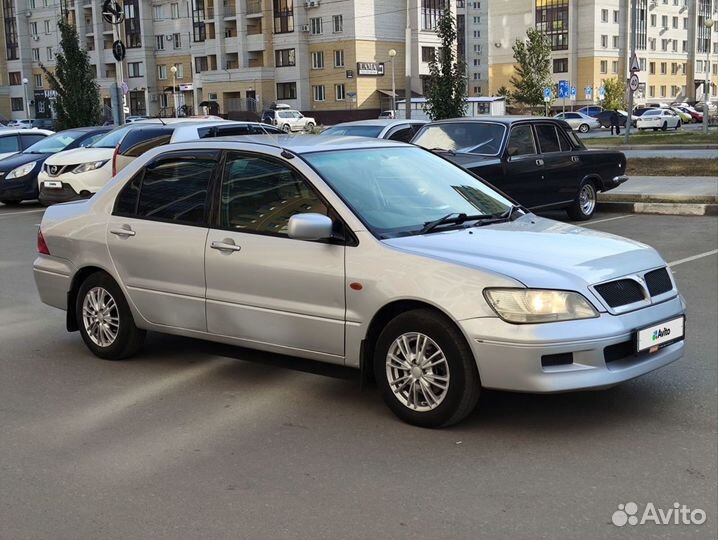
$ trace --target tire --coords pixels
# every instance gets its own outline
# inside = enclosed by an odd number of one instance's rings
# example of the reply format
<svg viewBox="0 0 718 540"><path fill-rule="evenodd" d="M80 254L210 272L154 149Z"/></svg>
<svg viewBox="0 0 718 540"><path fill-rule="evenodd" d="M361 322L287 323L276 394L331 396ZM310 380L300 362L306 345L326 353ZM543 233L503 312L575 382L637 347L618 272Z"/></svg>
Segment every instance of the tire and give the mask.
<svg viewBox="0 0 718 540"><path fill-rule="evenodd" d="M680 129L682 124L680 120L679 120L677 124L676 125L675 129L676 131Z"/></svg>
<svg viewBox="0 0 718 540"><path fill-rule="evenodd" d="M459 422L472 412L478 401L481 386L475 359L464 337L452 322L436 312L426 309L416 309L400 314L389 322L379 336L374 353L374 374L386 404L402 420L413 425L430 428L445 427ZM415 348L428 352L429 358L438 364L420 369L418 364L409 363L418 360L417 356L406 355L403 351ZM390 361L390 353L395 361ZM391 389L397 387L397 392Z"/></svg>
<svg viewBox="0 0 718 540"><path fill-rule="evenodd" d="M308 133L312 133L315 127L315 124L311 122L308 122L305 126L304 130Z"/></svg>
<svg viewBox="0 0 718 540"><path fill-rule="evenodd" d="M136 327L129 307L119 286L109 275L103 272L96 272L87 277L78 290L75 307L77 325L83 340L92 353L101 358L109 360L121 360L131 357L139 351L143 344L146 332ZM98 330L97 334L88 332L93 328L98 328L97 324L93 325L88 316L89 312L84 310L86 302L89 310L95 311L93 304L108 308L99 316L106 321L104 330ZM117 320L114 339L109 340L108 335L111 335L113 319ZM110 300L114 302L114 307L110 307ZM110 343L103 344L103 340Z"/></svg>
<svg viewBox="0 0 718 540"><path fill-rule="evenodd" d="M652 128L654 132L657 132L659 128Z"/></svg>
<svg viewBox="0 0 718 540"><path fill-rule="evenodd" d="M584 123L585 124L580 124L578 131L581 133L587 133L590 131L590 127L589 125Z"/></svg>
<svg viewBox="0 0 718 540"><path fill-rule="evenodd" d="M667 131L668 127L667 121L664 121L663 125L661 126L661 130L663 131Z"/></svg>
<svg viewBox="0 0 718 540"><path fill-rule="evenodd" d="M22 201L18 200L0 200L0 204L1 203L7 206L16 206L20 205Z"/></svg>
<svg viewBox="0 0 718 540"><path fill-rule="evenodd" d="M579 221L585 221L591 219L596 210L597 202L597 193L595 183L589 180L582 183L575 200L567 210L567 214L572 220Z"/></svg>
<svg viewBox="0 0 718 540"><path fill-rule="evenodd" d="M287 133L291 133L291 128L289 124L284 124L281 129L282 129L283 132L289 134Z"/></svg>

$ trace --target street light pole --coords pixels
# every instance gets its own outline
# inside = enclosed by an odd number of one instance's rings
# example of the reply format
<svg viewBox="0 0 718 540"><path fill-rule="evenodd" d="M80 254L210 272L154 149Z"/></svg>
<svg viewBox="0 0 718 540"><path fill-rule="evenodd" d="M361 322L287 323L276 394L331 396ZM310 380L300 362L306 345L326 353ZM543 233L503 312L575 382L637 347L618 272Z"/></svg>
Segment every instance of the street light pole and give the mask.
<svg viewBox="0 0 718 540"><path fill-rule="evenodd" d="M395 76L394 59L397 53L396 49L391 49L387 52L390 58L391 65L392 79L392 98L391 102L392 106L392 115L396 117L396 93Z"/></svg>
<svg viewBox="0 0 718 540"><path fill-rule="evenodd" d="M629 66L636 54L637 21L637 0L629 0L630 4L631 32L630 36L631 44L631 50L630 59L628 63ZM628 88L628 107L624 139L625 144L628 144L632 125L633 110L634 102L634 93L627 84ZM628 73L633 74L629 67ZM625 80L626 75L625 71L623 75Z"/></svg>
<svg viewBox="0 0 718 540"><path fill-rule="evenodd" d="M711 42L710 38L711 34L711 30L714 23L713 19L707 16L704 20L704 24L706 28L708 37L707 42L704 39L704 45L706 45L705 77L704 86L704 96L703 119L703 132L707 135L709 127L709 119L710 79L710 54Z"/></svg>
<svg viewBox="0 0 718 540"><path fill-rule="evenodd" d="M24 91L24 97L26 117L28 119L30 119L30 105L28 95L28 87L29 81L27 78L23 78L22 80Z"/></svg>
<svg viewBox="0 0 718 540"><path fill-rule="evenodd" d="M176 79L177 67L173 64L170 69L172 76L172 83L173 81L172 90L173 97L174 113L174 117L178 119L178 108L176 88Z"/></svg>
<svg viewBox="0 0 718 540"><path fill-rule="evenodd" d="M411 116L412 96L411 85L411 71L412 53L411 55L412 41L411 12L411 0L407 0L406 9L405 51L405 118L410 120Z"/></svg>

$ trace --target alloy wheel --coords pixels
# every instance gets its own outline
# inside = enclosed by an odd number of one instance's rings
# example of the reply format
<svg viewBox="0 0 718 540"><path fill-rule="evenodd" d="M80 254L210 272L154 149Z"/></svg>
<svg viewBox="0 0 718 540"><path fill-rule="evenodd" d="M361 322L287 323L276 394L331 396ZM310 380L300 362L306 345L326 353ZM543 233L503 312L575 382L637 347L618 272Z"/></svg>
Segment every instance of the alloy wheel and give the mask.
<svg viewBox="0 0 718 540"><path fill-rule="evenodd" d="M117 337L119 329L119 309L112 295L104 287L95 287L87 291L83 300L82 309L82 321L87 335L94 344L100 347L109 347L114 343Z"/></svg>
<svg viewBox="0 0 718 540"><path fill-rule="evenodd" d="M581 187L579 194L579 204L582 212L586 215L591 215L595 209L596 203L596 192L594 187L592 183L588 183Z"/></svg>

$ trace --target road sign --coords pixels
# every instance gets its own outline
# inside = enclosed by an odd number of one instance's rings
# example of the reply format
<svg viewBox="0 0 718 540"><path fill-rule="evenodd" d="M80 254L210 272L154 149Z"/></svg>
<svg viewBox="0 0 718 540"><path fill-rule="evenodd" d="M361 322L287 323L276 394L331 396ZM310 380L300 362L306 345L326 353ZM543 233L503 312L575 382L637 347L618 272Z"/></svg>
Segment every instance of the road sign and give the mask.
<svg viewBox="0 0 718 540"><path fill-rule="evenodd" d="M105 0L102 9L102 15L104 20L109 24L118 25L124 21L125 17L124 11L122 6L119 2L112 0Z"/></svg>
<svg viewBox="0 0 718 540"><path fill-rule="evenodd" d="M585 89L585 99L588 100L592 100L593 98L593 90L592 86L586 86Z"/></svg>
<svg viewBox="0 0 718 540"><path fill-rule="evenodd" d="M577 98L577 90L576 86L571 86L570 91L570 99L575 101Z"/></svg>
<svg viewBox="0 0 718 540"><path fill-rule="evenodd" d="M560 80L558 86L558 97L564 99L569 97L569 81L565 80Z"/></svg>
<svg viewBox="0 0 718 540"><path fill-rule="evenodd" d="M114 57L116 61L121 62L125 57L126 52L126 48L124 44L121 40L115 40L112 45L112 52Z"/></svg>
<svg viewBox="0 0 718 540"><path fill-rule="evenodd" d="M121 85L121 89L124 96L125 95L128 93L129 88L126 82L123 81Z"/></svg>
<svg viewBox="0 0 718 540"><path fill-rule="evenodd" d="M638 75L636 73L632 73L632 74L629 80L629 87L632 92L636 92L638 90L640 83Z"/></svg>
<svg viewBox="0 0 718 540"><path fill-rule="evenodd" d="M630 66L630 71L633 73L641 71L639 61L635 53L632 56Z"/></svg>
<svg viewBox="0 0 718 540"><path fill-rule="evenodd" d="M544 102L550 102L551 100L551 89L550 87L546 87L545 89L544 87L543 94Z"/></svg>
<svg viewBox="0 0 718 540"><path fill-rule="evenodd" d="M603 100L605 97L605 88L602 84L599 88L598 92L598 96L600 100Z"/></svg>

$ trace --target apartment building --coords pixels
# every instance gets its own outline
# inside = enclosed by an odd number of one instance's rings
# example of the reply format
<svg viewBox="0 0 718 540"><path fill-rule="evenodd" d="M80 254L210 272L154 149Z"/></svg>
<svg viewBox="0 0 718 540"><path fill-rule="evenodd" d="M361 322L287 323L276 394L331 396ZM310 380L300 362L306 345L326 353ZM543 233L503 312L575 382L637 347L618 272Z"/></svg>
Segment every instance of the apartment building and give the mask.
<svg viewBox="0 0 718 540"><path fill-rule="evenodd" d="M3 72L8 74L7 81L0 80L0 108L6 93L9 106L8 117L24 117L29 102L32 116L50 115L49 101L53 98L40 68L41 63L52 70L59 39L56 20L63 15L76 25L82 45L88 50L107 107L112 83L121 79L127 86L126 103L131 114L172 115L178 106L196 112L215 102L221 112L256 110L278 101L305 111L325 111L370 110L387 108L391 102L392 62L397 94L403 97L406 59L405 40L408 14L411 27L411 54L412 92L422 95L429 62L439 44L434 28L449 0L257 0L124 0L125 22L115 27L102 20L102 0L3 0ZM112 55L112 42L119 37L127 47L125 62L117 63Z"/></svg>
<svg viewBox="0 0 718 540"><path fill-rule="evenodd" d="M516 39L524 38L527 27L539 28L548 36L552 46L552 65L553 81L567 80L578 89L576 104L587 104L596 100L603 81L614 77L625 78L629 73L631 23L630 0L488 0L480 1L458 0L457 14L465 19L464 37L469 95L492 95L503 86L509 87L514 68L512 45ZM711 93L715 98L718 67L715 56L718 52L718 28L706 29L704 22L706 17L715 17L716 2L709 0L635 0L637 4L636 47L641 70L639 74L641 85L635 97L638 103L649 101L672 101L680 99L702 98L706 68L710 71L712 80ZM714 56L710 62L706 62L706 50Z"/></svg>

